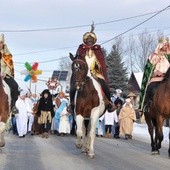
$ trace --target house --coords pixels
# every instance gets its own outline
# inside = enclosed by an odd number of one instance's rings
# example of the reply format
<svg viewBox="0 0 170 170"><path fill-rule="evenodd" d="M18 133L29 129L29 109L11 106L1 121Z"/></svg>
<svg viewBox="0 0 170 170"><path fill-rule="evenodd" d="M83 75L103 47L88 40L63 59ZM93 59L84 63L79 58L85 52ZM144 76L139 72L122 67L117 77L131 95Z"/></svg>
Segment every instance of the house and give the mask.
<svg viewBox="0 0 170 170"><path fill-rule="evenodd" d="M136 72L135 74L133 71L128 81L128 90L129 92L133 92L134 94L139 95L142 81L143 73L144 72Z"/></svg>

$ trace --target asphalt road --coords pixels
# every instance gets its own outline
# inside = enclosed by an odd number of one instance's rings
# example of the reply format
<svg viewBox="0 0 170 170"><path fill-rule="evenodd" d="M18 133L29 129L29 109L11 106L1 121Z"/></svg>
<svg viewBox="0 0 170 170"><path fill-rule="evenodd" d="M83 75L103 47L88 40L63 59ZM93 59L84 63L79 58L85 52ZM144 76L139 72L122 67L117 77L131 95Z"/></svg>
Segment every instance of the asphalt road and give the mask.
<svg viewBox="0 0 170 170"><path fill-rule="evenodd" d="M96 138L95 145L95 151L96 155L94 159L90 159L85 156L87 155L81 154L81 150L80 150L75 147L75 137L70 136L66 137L62 137L54 135L52 135L47 139L41 138L41 136L32 136L28 135L24 138L19 138L11 134L6 134L6 145L0 153L0 170L68 170L132 170L170 170L170 160L168 157L167 151L168 145L164 144L159 155L154 156L150 154L150 145L148 141L143 141L138 138L133 137L133 139L127 141L123 139L114 139Z"/></svg>

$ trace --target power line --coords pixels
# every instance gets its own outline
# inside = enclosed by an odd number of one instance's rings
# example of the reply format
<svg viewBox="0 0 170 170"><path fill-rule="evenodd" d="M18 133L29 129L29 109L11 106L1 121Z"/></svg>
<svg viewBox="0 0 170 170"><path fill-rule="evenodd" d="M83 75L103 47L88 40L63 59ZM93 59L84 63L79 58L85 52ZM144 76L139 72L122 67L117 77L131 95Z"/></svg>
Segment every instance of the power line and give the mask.
<svg viewBox="0 0 170 170"><path fill-rule="evenodd" d="M60 60L67 58L68 58L68 56L66 57L61 57L57 59L48 60L37 62L40 63L45 63L52 62ZM13 62L19 64L24 64L26 62Z"/></svg>
<svg viewBox="0 0 170 170"><path fill-rule="evenodd" d="M34 51L26 53L14 54L13 56L19 55L23 55L36 53L43 52L47 52L55 50L59 50L58 49L55 49L51 50L38 51L32 52ZM61 57L57 59L48 60L40 62L39 63L53 62L56 61L61 60L69 57L67 56L63 57ZM155 32L167 29L169 29L170 27L164 27L166 28L162 28L160 29L147 32L148 33ZM24 62L13 62L16 64L24 64ZM74 48L78 46L73 46ZM65 47L62 48L65 49L63 48L68 49ZM73 47L68 47L68 48L72 48ZM138 33L139 34L134 34L136 35L140 34ZM60 49L62 49L61 47Z"/></svg>
<svg viewBox="0 0 170 170"><path fill-rule="evenodd" d="M101 43L101 45L105 44L113 40L113 39L117 39L116 38L121 36L127 33L128 32L129 32L134 29L138 27L148 21L156 16L166 10L170 7L170 5L167 6L167 7L159 11L158 12L147 19L140 23L127 30L120 34L108 40L103 43Z"/></svg>
<svg viewBox="0 0 170 170"><path fill-rule="evenodd" d="M90 24L87 24L83 25L71 26L63 27L47 28L37 29L33 29L17 30L0 30L0 32L9 32L13 33L15 32L19 33L26 32L33 32L48 31L63 30L73 29L77 28L88 27L92 25ZM123 18L109 21L96 23L95 25L102 25L118 22L128 20L141 17L153 14L162 12L162 10L158 11L152 12L147 13L134 16ZM166 10L169 8L164 9Z"/></svg>
<svg viewBox="0 0 170 170"><path fill-rule="evenodd" d="M24 53L12 54L16 56L28 54L32 54L46 52L53 51L66 49L78 47L76 46L72 46L68 47L63 47L49 50L45 50L35 51Z"/></svg>

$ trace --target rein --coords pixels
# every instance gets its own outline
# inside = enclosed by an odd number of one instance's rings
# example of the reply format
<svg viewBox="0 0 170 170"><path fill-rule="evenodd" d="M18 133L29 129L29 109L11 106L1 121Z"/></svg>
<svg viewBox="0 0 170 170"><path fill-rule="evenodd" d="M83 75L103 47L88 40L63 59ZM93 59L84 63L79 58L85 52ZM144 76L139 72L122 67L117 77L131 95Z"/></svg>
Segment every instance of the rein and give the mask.
<svg viewBox="0 0 170 170"><path fill-rule="evenodd" d="M87 73L83 78L81 75L81 79L80 81L78 77L77 79L78 75L77 77L75 73L73 73L74 77L75 86L77 87L79 84L82 88L89 79L89 76L88 78ZM81 67L79 69L80 64L79 66L79 63L83 63L83 66L86 72L87 72L88 68L87 63L84 61L80 59L76 59L74 60L72 65L74 66L72 67L76 67L75 63L76 65L77 63L77 68L74 68L78 70L77 71L73 71L76 72L80 71L79 72L80 75Z"/></svg>

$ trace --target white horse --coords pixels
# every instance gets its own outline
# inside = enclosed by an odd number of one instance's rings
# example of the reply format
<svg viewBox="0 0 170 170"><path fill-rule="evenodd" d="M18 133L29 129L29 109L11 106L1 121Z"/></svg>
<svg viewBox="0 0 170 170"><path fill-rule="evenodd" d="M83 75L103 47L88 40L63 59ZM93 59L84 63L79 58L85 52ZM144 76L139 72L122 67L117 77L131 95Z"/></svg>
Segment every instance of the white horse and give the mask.
<svg viewBox="0 0 170 170"><path fill-rule="evenodd" d="M79 59L75 59L71 56L69 58L73 59L72 68L72 75L71 82L75 85L76 91L76 92L74 100L74 113L76 114L77 132L77 139L76 144L77 148L82 148L82 153L87 153L90 158L94 158L95 155L94 150L95 133L96 129L96 125L99 117L105 112L106 108L106 102L105 97L102 92L100 84L92 77L89 68L88 70L88 65L89 64L84 61ZM89 123L85 123L87 122L88 119Z"/></svg>

